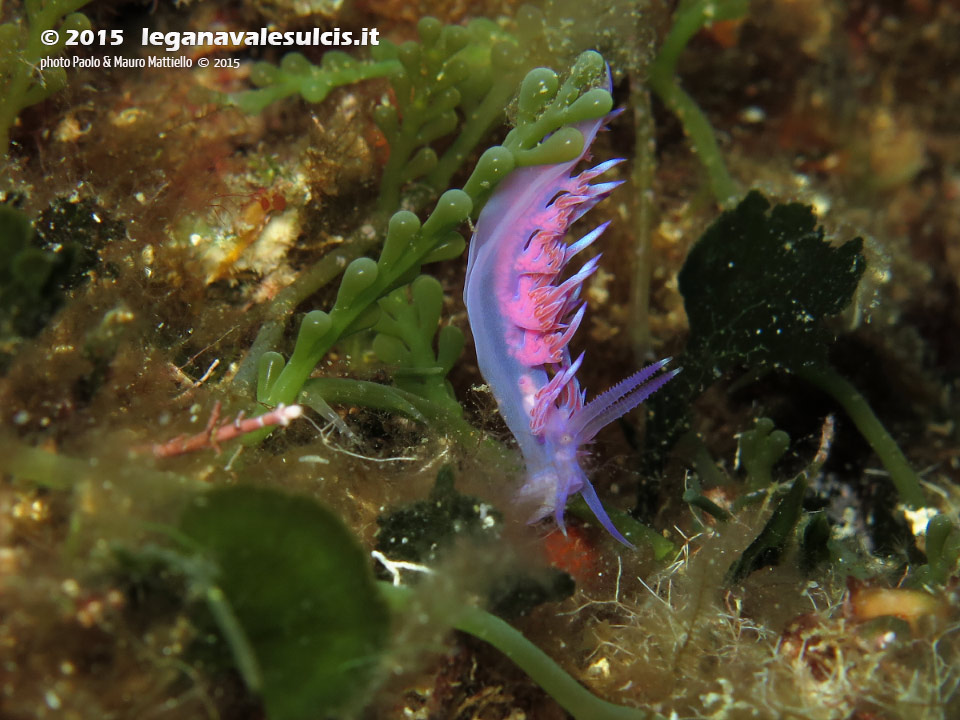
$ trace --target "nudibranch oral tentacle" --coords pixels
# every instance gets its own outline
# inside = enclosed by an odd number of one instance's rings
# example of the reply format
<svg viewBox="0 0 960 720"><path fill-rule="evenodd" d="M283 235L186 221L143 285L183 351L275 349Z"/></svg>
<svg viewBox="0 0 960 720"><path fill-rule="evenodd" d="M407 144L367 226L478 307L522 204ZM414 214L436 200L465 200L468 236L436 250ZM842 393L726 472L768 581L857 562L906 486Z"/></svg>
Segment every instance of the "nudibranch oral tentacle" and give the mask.
<svg viewBox="0 0 960 720"><path fill-rule="evenodd" d="M582 447L592 441L600 429L636 407L680 371L664 371L669 358L642 369L588 403L575 376L584 354L572 361L568 345L584 316L587 304L579 298L583 284L598 268L599 256L591 258L565 280L561 276L573 257L595 242L610 223L604 223L575 242L564 242L569 227L622 182L590 182L624 160L614 158L572 176L573 169L586 157L597 133L619 112L574 125L584 138L583 152L570 162L517 169L501 182L482 211L470 245L464 297L475 342L480 370L498 402L499 409L520 447L525 461L527 478L517 497L537 504L530 523L553 515L560 530L565 531L563 512L568 498L579 492L604 528L619 541L632 547L612 523L579 462L588 454Z"/></svg>

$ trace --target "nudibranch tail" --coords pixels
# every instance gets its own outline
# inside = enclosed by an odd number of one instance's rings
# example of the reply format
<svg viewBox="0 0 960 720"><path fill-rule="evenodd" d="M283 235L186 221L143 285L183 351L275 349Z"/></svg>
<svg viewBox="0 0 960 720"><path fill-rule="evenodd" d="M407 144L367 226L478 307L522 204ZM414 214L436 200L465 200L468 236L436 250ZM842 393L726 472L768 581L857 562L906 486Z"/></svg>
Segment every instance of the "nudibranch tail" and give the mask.
<svg viewBox="0 0 960 720"><path fill-rule="evenodd" d="M598 497L596 492L591 483L587 479L580 491L583 498L587 505L600 523L615 539L632 549L636 547L625 538L613 523ZM565 533L565 529L561 523L561 531Z"/></svg>
<svg viewBox="0 0 960 720"><path fill-rule="evenodd" d="M568 345L584 317L587 304L579 298L584 282L598 269L599 256L592 257L565 279L561 277L573 258L593 244L610 224L605 222L574 242L564 240L569 227L622 183L618 181L590 183L623 160L611 159L574 175L574 167L587 156L595 135L617 112L575 125L584 138L582 155L566 163L522 168L511 173L497 188L480 214L469 252L464 297L475 342L480 370L497 400L502 415L521 447L528 476L518 495L537 504L531 522L553 515L559 528L564 531L563 513L568 497L579 492L602 525L620 542L631 545L611 522L579 462L589 453L582 447L591 442L601 428L631 410L670 380L678 371L660 373L668 359L642 369L587 404L576 377L583 355L572 361Z"/></svg>

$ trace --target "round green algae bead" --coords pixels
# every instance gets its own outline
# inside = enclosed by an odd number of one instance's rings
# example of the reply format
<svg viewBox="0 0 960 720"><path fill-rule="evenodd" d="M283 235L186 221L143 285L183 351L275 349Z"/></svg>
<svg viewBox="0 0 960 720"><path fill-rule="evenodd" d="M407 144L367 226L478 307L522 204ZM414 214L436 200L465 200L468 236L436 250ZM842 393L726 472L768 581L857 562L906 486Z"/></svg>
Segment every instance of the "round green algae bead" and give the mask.
<svg viewBox="0 0 960 720"><path fill-rule="evenodd" d="M469 31L465 27L457 25L451 25L444 28L443 39L447 52L452 55L466 46L470 39Z"/></svg>
<svg viewBox="0 0 960 720"><path fill-rule="evenodd" d="M443 90L436 95L431 110L436 113L441 113L451 111L459 104L461 97L460 93L455 87L450 87Z"/></svg>
<svg viewBox="0 0 960 720"><path fill-rule="evenodd" d="M319 310L315 310L306 314L302 320L297 340L295 351L300 348L307 349L322 338L332 327L332 321L330 317L326 312Z"/></svg>
<svg viewBox="0 0 960 720"><path fill-rule="evenodd" d="M280 66L282 72L286 74L299 75L305 74L309 72L312 66L305 56L297 52L292 52L285 55L281 61Z"/></svg>
<svg viewBox="0 0 960 720"><path fill-rule="evenodd" d="M395 213L389 220L387 234L378 264L385 272L399 261L399 260L410 247L420 228L420 220L413 212L402 210Z"/></svg>
<svg viewBox="0 0 960 720"><path fill-rule="evenodd" d="M374 121L387 138L392 141L399 131L399 119L398 114L395 108L389 105L380 105L374 109L373 115Z"/></svg>
<svg viewBox="0 0 960 720"><path fill-rule="evenodd" d="M564 120L568 123L575 123L600 117L610 112L613 105L613 98L607 90L599 88L593 88L575 100L564 112Z"/></svg>
<svg viewBox="0 0 960 720"><path fill-rule="evenodd" d="M344 52L340 51L327 51L322 58L321 66L326 70L335 71L341 71L355 66L357 63L351 56Z"/></svg>
<svg viewBox="0 0 960 720"><path fill-rule="evenodd" d="M306 81L301 86L301 95L307 102L314 103L318 103L324 100L332 88L332 83L324 79L315 78Z"/></svg>
<svg viewBox="0 0 960 720"><path fill-rule="evenodd" d="M378 276L377 262L370 258L362 257L351 262L347 267L342 278L335 305L335 309L348 309L354 302L359 294L368 289L376 280Z"/></svg>
<svg viewBox="0 0 960 720"><path fill-rule="evenodd" d="M87 16L82 13L70 13L64 20L60 28L61 35L70 30L81 32L92 28L91 22Z"/></svg>
<svg viewBox="0 0 960 720"><path fill-rule="evenodd" d="M388 238L395 238L408 241L415 235L420 228L420 223L419 219L413 212L402 210L395 213L390 219L388 225Z"/></svg>
<svg viewBox="0 0 960 720"><path fill-rule="evenodd" d="M419 76L419 67L421 59L421 48L415 41L407 41L401 45L398 51L397 56L407 73L412 78Z"/></svg>
<svg viewBox="0 0 960 720"><path fill-rule="evenodd" d="M424 46L429 47L434 46L440 37L443 29L443 23L436 18L428 16L421 19L418 24L417 29L419 35Z"/></svg>
<svg viewBox="0 0 960 720"><path fill-rule="evenodd" d="M437 79L437 85L443 87L457 84L467 80L471 73L470 67L467 61L462 57L457 56L446 62L443 68L443 77Z"/></svg>
<svg viewBox="0 0 960 720"><path fill-rule="evenodd" d="M408 162L401 172L401 178L404 183L423 176L430 172L436 167L438 160L436 153L431 147L422 147ZM417 136L418 141L428 142L445 133L442 131L432 136L422 131Z"/></svg>
<svg viewBox="0 0 960 720"><path fill-rule="evenodd" d="M261 402L265 401L269 396L272 389L285 365L285 361L283 357L280 353L273 351L266 351L259 357L258 363L257 400Z"/></svg>
<svg viewBox="0 0 960 720"><path fill-rule="evenodd" d="M558 77L556 73L548 68L536 68L527 73L522 82L518 100L518 108L521 115L532 118L538 113L555 97L558 87Z"/></svg>
<svg viewBox="0 0 960 720"><path fill-rule="evenodd" d="M582 133L574 127L565 126L559 129L549 137L538 145L528 150L523 150L518 153L521 166L552 164L567 162L574 159L582 152L584 140Z"/></svg>
<svg viewBox="0 0 960 720"><path fill-rule="evenodd" d="M280 69L270 63L261 61L253 64L250 73L250 81L257 87L263 87L275 84L280 80L282 74Z"/></svg>
<svg viewBox="0 0 960 720"><path fill-rule="evenodd" d="M423 236L431 236L446 227L454 226L465 220L472 210L473 203L469 195L462 190L455 189L447 191L440 197L434 210L423 226Z"/></svg>
<svg viewBox="0 0 960 720"><path fill-rule="evenodd" d="M584 52L579 56L574 65L571 74L576 84L581 85L585 84L605 71L605 62L602 56L597 51L589 50Z"/></svg>
<svg viewBox="0 0 960 720"><path fill-rule="evenodd" d="M515 168L515 160L513 152L502 146L494 146L487 149L480 157L474 170L464 188L467 193L473 197L490 190Z"/></svg>

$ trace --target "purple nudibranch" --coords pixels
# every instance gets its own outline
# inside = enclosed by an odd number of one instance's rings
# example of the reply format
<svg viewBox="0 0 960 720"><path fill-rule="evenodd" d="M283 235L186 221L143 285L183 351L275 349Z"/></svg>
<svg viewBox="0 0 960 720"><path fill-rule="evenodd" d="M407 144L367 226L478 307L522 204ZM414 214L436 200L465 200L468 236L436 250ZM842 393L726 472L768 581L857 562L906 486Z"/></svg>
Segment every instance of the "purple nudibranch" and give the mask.
<svg viewBox="0 0 960 720"><path fill-rule="evenodd" d="M578 491L606 530L624 545L632 546L612 523L580 464L588 445L602 428L641 404L680 371L660 372L671 359L667 358L638 371L588 403L575 376L584 354L571 361L568 345L583 318L587 304L579 299L583 282L598 268L599 256L590 259L565 281L559 278L572 257L597 240L609 223L602 224L580 240L567 244L564 239L569 226L618 186L621 182L589 183L623 159L610 160L571 177L574 167L587 156L595 135L617 112L575 125L585 138L582 154L570 162L517 169L498 186L481 213L470 245L464 296L482 374L498 402L499 409L521 448L526 467L526 480L518 493L518 500L537 504L531 524L552 514L563 533L566 500Z"/></svg>

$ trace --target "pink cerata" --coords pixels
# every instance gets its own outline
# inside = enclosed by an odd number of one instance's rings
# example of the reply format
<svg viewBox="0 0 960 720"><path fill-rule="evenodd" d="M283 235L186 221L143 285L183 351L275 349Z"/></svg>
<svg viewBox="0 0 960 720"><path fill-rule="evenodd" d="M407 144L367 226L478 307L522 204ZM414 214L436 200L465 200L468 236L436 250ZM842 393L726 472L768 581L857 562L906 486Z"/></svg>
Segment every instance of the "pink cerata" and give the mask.
<svg viewBox="0 0 960 720"><path fill-rule="evenodd" d="M566 163L516 169L498 186L481 213L470 244L464 296L482 374L498 402L500 412L516 438L526 463L526 479L517 500L537 506L529 522L534 523L552 514L563 532L566 500L578 491L606 530L623 544L631 545L613 525L580 463L588 453L584 448L603 427L641 404L680 371L661 372L669 358L638 371L588 403L575 375L584 358L582 353L572 362L568 346L584 316L586 304L579 298L584 281L596 270L600 257L595 255L565 280L560 279L571 259L593 243L610 223L604 223L574 243L564 241L569 226L618 186L621 182L590 183L623 159L609 160L571 177L571 172L585 158L598 131L617 113L575 125L585 139L581 155Z"/></svg>

